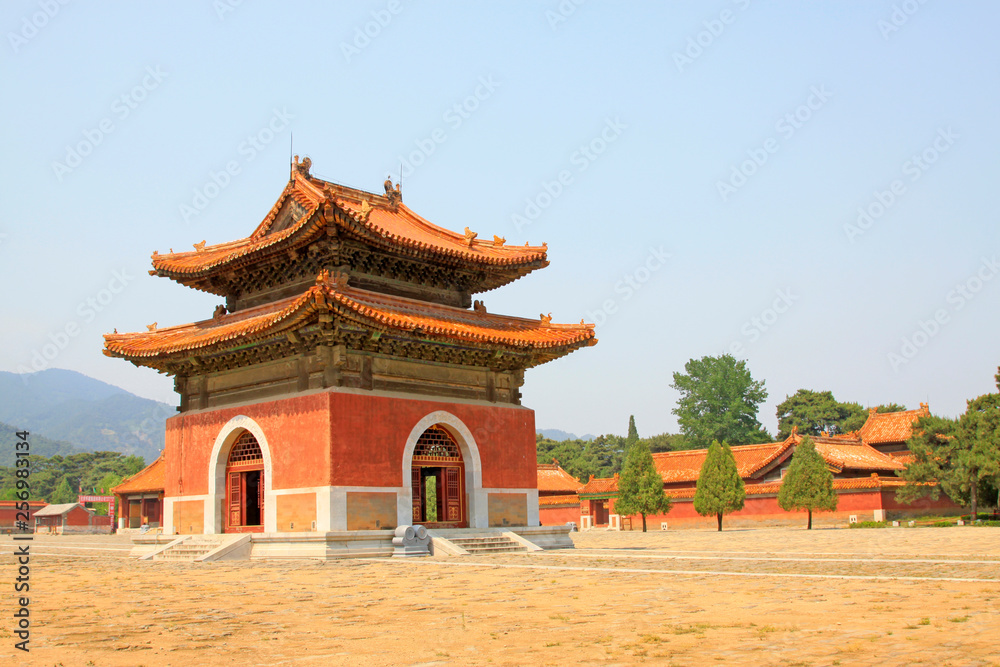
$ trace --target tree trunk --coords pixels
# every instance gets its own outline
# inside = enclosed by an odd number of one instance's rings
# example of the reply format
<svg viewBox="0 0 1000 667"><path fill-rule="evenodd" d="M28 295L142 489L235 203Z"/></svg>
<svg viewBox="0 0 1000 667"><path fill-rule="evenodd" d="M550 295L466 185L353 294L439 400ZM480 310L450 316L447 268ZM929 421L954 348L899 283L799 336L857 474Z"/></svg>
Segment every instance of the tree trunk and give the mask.
<svg viewBox="0 0 1000 667"><path fill-rule="evenodd" d="M722 530L723 517L723 513L718 511L717 515L718 531L721 532Z"/></svg>
<svg viewBox="0 0 1000 667"><path fill-rule="evenodd" d="M812 526L812 513L811 509L808 509L808 520L807 529L811 530Z"/></svg>
<svg viewBox="0 0 1000 667"><path fill-rule="evenodd" d="M645 513L642 513L642 530L644 533L647 532L646 515Z"/></svg>
<svg viewBox="0 0 1000 667"><path fill-rule="evenodd" d="M979 480L974 479L971 485L971 521L974 522L977 520L977 481Z"/></svg>

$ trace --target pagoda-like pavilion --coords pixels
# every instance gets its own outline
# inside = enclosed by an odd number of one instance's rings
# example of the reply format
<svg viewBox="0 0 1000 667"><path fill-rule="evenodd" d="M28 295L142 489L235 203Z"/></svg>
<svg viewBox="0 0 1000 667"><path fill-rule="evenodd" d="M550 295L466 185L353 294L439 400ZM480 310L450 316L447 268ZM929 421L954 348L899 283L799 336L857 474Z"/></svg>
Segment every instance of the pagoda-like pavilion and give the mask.
<svg viewBox="0 0 1000 667"><path fill-rule="evenodd" d="M419 524L441 528L539 525L534 413L519 404L525 370L596 343L593 324L553 324L549 316L527 319L491 314L473 295L495 289L547 265L547 246L511 246L503 238L481 239L466 226L464 234L451 232L421 218L403 204L400 189L387 180L382 195L330 183L310 175L310 160L295 158L288 184L270 211L248 238L212 246L196 243L193 251L153 255L151 273L226 299L207 320L170 327L148 326L148 332L105 334L105 353L174 376L180 413L166 421L163 516L165 533L356 531Z"/></svg>

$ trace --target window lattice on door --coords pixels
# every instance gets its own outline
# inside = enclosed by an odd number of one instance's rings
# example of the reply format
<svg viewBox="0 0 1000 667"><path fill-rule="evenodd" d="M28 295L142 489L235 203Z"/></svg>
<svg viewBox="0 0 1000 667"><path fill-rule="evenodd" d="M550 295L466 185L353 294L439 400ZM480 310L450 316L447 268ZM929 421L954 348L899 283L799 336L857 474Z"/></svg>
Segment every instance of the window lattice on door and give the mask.
<svg viewBox="0 0 1000 667"><path fill-rule="evenodd" d="M413 458L418 459L436 461L461 461L461 454L457 443L453 437L442 427L436 425L430 427L419 437L414 450Z"/></svg>
<svg viewBox="0 0 1000 667"><path fill-rule="evenodd" d="M256 464L263 464L263 458L261 449L257 440L250 431L245 431L238 438L234 444L229 457L229 466L244 466Z"/></svg>

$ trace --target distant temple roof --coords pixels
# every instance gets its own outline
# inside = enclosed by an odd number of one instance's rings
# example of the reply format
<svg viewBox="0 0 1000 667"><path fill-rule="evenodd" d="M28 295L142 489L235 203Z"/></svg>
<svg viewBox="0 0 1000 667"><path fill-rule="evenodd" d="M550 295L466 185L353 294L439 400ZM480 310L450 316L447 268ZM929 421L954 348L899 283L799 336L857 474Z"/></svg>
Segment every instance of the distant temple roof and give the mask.
<svg viewBox="0 0 1000 667"><path fill-rule="evenodd" d="M380 195L325 181L311 176L309 157L299 163L296 155L290 181L267 215L248 238L214 245L196 244L194 251L152 255L152 274L169 277L193 288L225 296L232 281L232 271L261 262L284 257L334 233L392 253L444 265L476 269L481 274L474 292L497 288L547 264L547 246L508 246L503 238L481 239L467 227L464 234L453 232L427 221L402 204L400 191L386 181L386 194Z"/></svg>
<svg viewBox="0 0 1000 667"><path fill-rule="evenodd" d="M323 271L303 294L194 323L158 329L153 324L147 332L105 334L105 355L126 358L137 364L156 368L171 355L205 354L245 346L256 340L263 340L280 335L295 335L295 331L312 322L328 317L372 331L402 333L422 338L506 348L531 353L531 365L537 365L597 342L593 324L553 324L545 317L538 320L511 317L464 309L367 291L348 286L342 277Z"/></svg>
<svg viewBox="0 0 1000 667"><path fill-rule="evenodd" d="M921 403L919 409L898 412L882 413L877 412L877 408L871 408L866 422L857 433L864 442L871 444L878 444L892 442L904 442L911 437L913 425L920 417L930 415L928 403Z"/></svg>
<svg viewBox="0 0 1000 667"><path fill-rule="evenodd" d="M839 473L847 469L877 473L891 473L905 469L904 463L896 458L878 451L860 440L838 437L810 436L831 472ZM803 437L795 430L782 442L735 446L731 447L740 477L749 482L760 479L765 473L789 458ZM652 454L655 465L665 484L687 483L696 482L707 455L707 449L661 452ZM613 478L591 479L580 493L585 495L596 494L612 494L617 492L617 476Z"/></svg>
<svg viewBox="0 0 1000 667"><path fill-rule="evenodd" d="M540 493L554 493L561 492L564 494L574 494L580 491L584 485L566 471L556 462L549 464L538 464L537 469L537 488Z"/></svg>
<svg viewBox="0 0 1000 667"><path fill-rule="evenodd" d="M164 481L165 465L162 453L155 461L139 472L125 479L118 485L112 489L112 493L120 495L143 492L164 491Z"/></svg>

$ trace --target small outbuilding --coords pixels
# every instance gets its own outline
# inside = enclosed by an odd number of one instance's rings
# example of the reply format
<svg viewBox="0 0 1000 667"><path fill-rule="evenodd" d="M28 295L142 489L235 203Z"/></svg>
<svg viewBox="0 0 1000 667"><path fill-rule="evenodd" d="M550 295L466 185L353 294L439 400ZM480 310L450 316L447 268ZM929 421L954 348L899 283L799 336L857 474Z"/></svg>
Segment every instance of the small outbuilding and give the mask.
<svg viewBox="0 0 1000 667"><path fill-rule="evenodd" d="M159 532L163 524L164 471L165 465L162 453L153 463L112 489L116 497L119 510L117 526L119 532L140 531L143 525L153 532Z"/></svg>
<svg viewBox="0 0 1000 667"><path fill-rule="evenodd" d="M59 534L108 532L108 527L95 520L95 512L79 503L67 503L63 504L48 505L34 513L35 523L35 533Z"/></svg>

